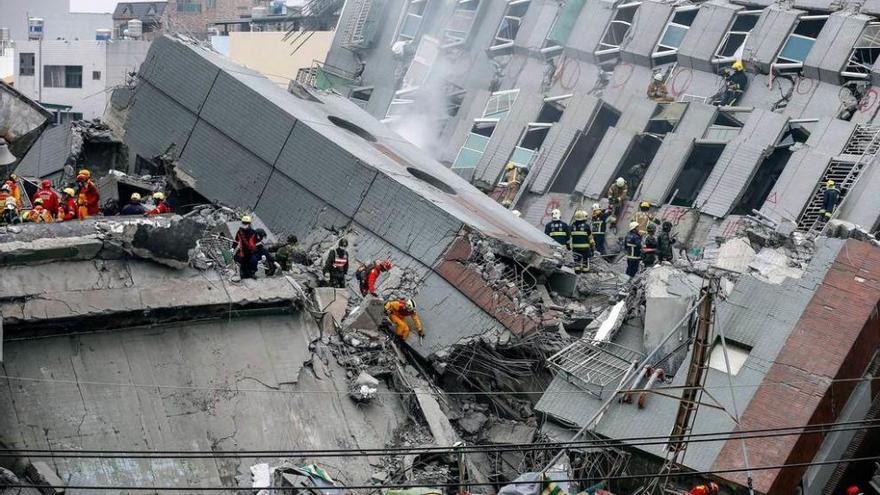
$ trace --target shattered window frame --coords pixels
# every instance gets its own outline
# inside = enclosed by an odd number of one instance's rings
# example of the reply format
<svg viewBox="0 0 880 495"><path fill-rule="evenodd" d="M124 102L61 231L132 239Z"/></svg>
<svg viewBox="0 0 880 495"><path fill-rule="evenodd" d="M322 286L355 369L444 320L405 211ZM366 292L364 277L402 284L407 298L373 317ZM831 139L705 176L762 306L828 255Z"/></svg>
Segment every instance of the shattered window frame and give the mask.
<svg viewBox="0 0 880 495"><path fill-rule="evenodd" d="M873 65L880 56L880 22L868 22L864 27L857 41L854 45L843 71L841 72L841 76L848 79L866 79L870 77Z"/></svg>
<svg viewBox="0 0 880 495"><path fill-rule="evenodd" d="M470 133L461 147L450 169L460 170L473 169L480 160L487 144L493 135L498 124L508 113L518 97L519 89L512 89L492 93L487 101L481 118L475 119ZM491 126L491 130L484 135L475 131L481 126L486 127ZM462 166L465 157L475 157L473 167L469 164ZM482 150L475 146L468 146L473 143L483 143Z"/></svg>
<svg viewBox="0 0 880 495"><path fill-rule="evenodd" d="M712 62L715 64L721 64L730 63L741 59L741 54L751 32L757 23L758 19L763 11L761 10L742 10L737 12L731 25L717 49ZM744 18L753 18L755 22L747 21L751 23L751 27L746 30L744 30L736 24ZM728 46L735 37L742 37L742 39L737 45L735 49L731 50L732 46ZM731 53L726 56L725 53Z"/></svg>
<svg viewBox="0 0 880 495"><path fill-rule="evenodd" d="M620 52L622 43L626 38L632 26L634 17L642 3L641 1L636 1L618 5L615 9L614 15L611 21L607 24L600 40L598 48L594 52L594 57L601 58L608 55L615 55ZM617 37L619 26L625 26L620 32L619 40Z"/></svg>
<svg viewBox="0 0 880 495"><path fill-rule="evenodd" d="M801 16L778 53L772 65L773 70L779 73L792 72L796 72L803 68L803 64L813 47L818 36L830 16L825 14L818 15L807 15ZM809 43L807 50L803 52L803 59L801 60L791 56L785 56L786 50L793 46L793 40ZM811 29L808 31L816 31L816 36L814 37L804 33L806 23L816 22L820 20L822 24L816 28ZM792 55L789 49L788 55Z"/></svg>
<svg viewBox="0 0 880 495"><path fill-rule="evenodd" d="M443 31L443 43L440 49L447 49L464 45L467 41L473 29L476 17L481 4L481 0L458 0L457 4L446 26Z"/></svg>
<svg viewBox="0 0 880 495"><path fill-rule="evenodd" d="M676 7L670 17L657 43L651 56L655 64L661 65L669 62L673 62L681 44L686 36L698 12L699 6ZM669 39L666 36L673 32L678 33Z"/></svg>
<svg viewBox="0 0 880 495"><path fill-rule="evenodd" d="M527 13L531 0L509 0L507 4L506 9L497 29L491 45L489 49L490 56L509 49L513 47L521 25L522 19Z"/></svg>
<svg viewBox="0 0 880 495"><path fill-rule="evenodd" d="M568 40L580 15L587 0L567 0L564 5L558 10L545 39L543 46L540 51L544 55L550 57L554 56L562 52L564 46Z"/></svg>

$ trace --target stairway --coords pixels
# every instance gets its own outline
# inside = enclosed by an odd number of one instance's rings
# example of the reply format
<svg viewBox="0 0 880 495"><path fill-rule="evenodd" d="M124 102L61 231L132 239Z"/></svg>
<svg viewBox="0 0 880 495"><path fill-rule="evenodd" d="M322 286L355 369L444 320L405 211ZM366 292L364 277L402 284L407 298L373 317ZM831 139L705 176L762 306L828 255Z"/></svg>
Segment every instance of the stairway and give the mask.
<svg viewBox="0 0 880 495"><path fill-rule="evenodd" d="M369 17L372 5L372 0L354 0L351 8L351 12L347 17L342 35L342 46L350 49L365 48L365 27Z"/></svg>
<svg viewBox="0 0 880 495"><path fill-rule="evenodd" d="M833 180L841 193L834 214L836 214L847 193L853 187L863 171L870 163L880 148L880 126L870 125L858 125L843 150L843 155L850 155L854 157L854 161L835 160L830 162L824 174L814 190L812 197L803 211L798 221L798 230L807 233L816 233L821 231L829 220L821 213L825 184L829 180Z"/></svg>

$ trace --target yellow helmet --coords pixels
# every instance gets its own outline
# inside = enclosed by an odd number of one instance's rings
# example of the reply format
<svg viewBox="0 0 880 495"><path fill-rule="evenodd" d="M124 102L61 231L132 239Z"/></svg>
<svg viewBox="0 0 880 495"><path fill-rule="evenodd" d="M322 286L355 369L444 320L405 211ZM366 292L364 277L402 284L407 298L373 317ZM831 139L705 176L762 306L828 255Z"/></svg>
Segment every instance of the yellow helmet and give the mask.
<svg viewBox="0 0 880 495"><path fill-rule="evenodd" d="M251 216L247 215L245 215L241 217L241 223L245 224L249 224L252 223L252 219Z"/></svg>
<svg viewBox="0 0 880 495"><path fill-rule="evenodd" d="M831 187L835 186L835 182L832 180L828 180L826 184L826 186Z"/></svg>
<svg viewBox="0 0 880 495"><path fill-rule="evenodd" d="M40 205L44 202L42 198L37 198L34 200L34 204L36 205Z"/></svg>
<svg viewBox="0 0 880 495"><path fill-rule="evenodd" d="M642 201L640 204L640 208L645 209L650 208L650 203L647 201Z"/></svg>
<svg viewBox="0 0 880 495"><path fill-rule="evenodd" d="M133 201L139 201L141 200L141 196L139 193L135 192L136 193L132 193L130 198L132 202Z"/></svg>
<svg viewBox="0 0 880 495"><path fill-rule="evenodd" d="M158 200L160 201L165 199L165 197L164 193L160 192L154 192L152 196L154 198L152 199Z"/></svg>
<svg viewBox="0 0 880 495"><path fill-rule="evenodd" d="M737 60L732 64L732 68L736 71L741 71L745 68L741 60Z"/></svg>
<svg viewBox="0 0 880 495"><path fill-rule="evenodd" d="M90 177L90 171L86 169L81 169L78 174L86 177Z"/></svg>
<svg viewBox="0 0 880 495"><path fill-rule="evenodd" d="M587 215L586 211L580 209L575 211L574 215L574 219L579 221L582 220L586 220L587 216Z"/></svg>
<svg viewBox="0 0 880 495"><path fill-rule="evenodd" d="M510 170L515 168L515 164L512 162L508 162L505 169Z"/></svg>
<svg viewBox="0 0 880 495"><path fill-rule="evenodd" d="M74 196L76 194L74 189L69 187L64 189L63 188L63 192L68 195L70 196Z"/></svg>

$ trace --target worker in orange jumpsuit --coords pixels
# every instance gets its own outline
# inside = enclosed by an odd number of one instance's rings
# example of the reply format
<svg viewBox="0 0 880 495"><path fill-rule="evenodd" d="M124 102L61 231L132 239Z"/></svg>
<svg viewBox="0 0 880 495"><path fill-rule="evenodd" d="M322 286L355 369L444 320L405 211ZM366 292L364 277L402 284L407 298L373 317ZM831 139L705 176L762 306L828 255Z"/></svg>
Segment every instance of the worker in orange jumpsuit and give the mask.
<svg viewBox="0 0 880 495"><path fill-rule="evenodd" d="M78 210L78 218L81 220L98 214L100 197L97 187L91 179L89 170L84 169L79 171L79 173L76 178L79 188L77 200Z"/></svg>
<svg viewBox="0 0 880 495"><path fill-rule="evenodd" d="M406 322L406 317L411 317L416 330L420 337L423 338L424 334L420 320L415 310L416 306L412 299L400 300L393 300L386 303L385 308L388 317L395 326L395 334L405 341L406 341L410 332L409 326Z"/></svg>
<svg viewBox="0 0 880 495"><path fill-rule="evenodd" d="M57 221L69 221L77 218L77 205L75 197L76 193L73 188L68 187L63 190L63 195L58 209L57 216Z"/></svg>
<svg viewBox="0 0 880 495"><path fill-rule="evenodd" d="M154 208L148 211L147 215L158 215L173 212L169 205L165 201L165 196L163 192L155 192L152 196L155 204Z"/></svg>
<svg viewBox="0 0 880 495"><path fill-rule="evenodd" d="M59 204L59 194L52 188L52 184L49 179L42 180L41 187L37 190L32 198L34 202L40 197L43 201L43 205L44 209L54 216L57 212Z"/></svg>
<svg viewBox="0 0 880 495"><path fill-rule="evenodd" d="M359 266L355 274L359 284L361 294L365 297L369 294L376 296L378 295L376 286L380 274L389 271L392 267L390 260L374 261L370 266L364 265Z"/></svg>
<svg viewBox="0 0 880 495"><path fill-rule="evenodd" d="M694 488L690 491L690 495L718 495L719 491L719 487L717 483L711 482L706 485L699 485Z"/></svg>
<svg viewBox="0 0 880 495"><path fill-rule="evenodd" d="M54 221L54 216L49 211L44 208L43 204L44 202L42 198L36 198L34 201L34 207L33 209L22 214L22 220L26 222L41 223L49 223Z"/></svg>
<svg viewBox="0 0 880 495"><path fill-rule="evenodd" d="M22 207L21 192L21 188L19 184L19 179L17 175L13 173L11 173L8 180L6 181L11 187L11 192L16 201L16 208L20 211Z"/></svg>

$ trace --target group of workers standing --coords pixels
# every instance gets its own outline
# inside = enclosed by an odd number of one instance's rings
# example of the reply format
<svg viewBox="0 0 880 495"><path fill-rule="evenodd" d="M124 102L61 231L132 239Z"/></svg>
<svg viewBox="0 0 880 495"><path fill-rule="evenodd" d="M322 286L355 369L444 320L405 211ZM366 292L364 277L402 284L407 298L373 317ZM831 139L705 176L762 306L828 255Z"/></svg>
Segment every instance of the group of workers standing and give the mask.
<svg viewBox="0 0 880 495"><path fill-rule="evenodd" d="M602 256L606 256L606 237L609 224L616 228L617 220L628 197L628 189L626 181L619 177L610 187L608 193L609 207L604 209L598 204L593 204L591 217L582 209L575 210L572 225L562 221L560 209L553 209L551 221L545 225L545 234L572 251L576 260L575 272L582 273L590 270L590 259L597 253ZM626 274L632 277L637 274L642 263L646 268L663 261L673 261L673 252L672 223L662 221L661 232L657 235L657 227L661 222L653 216L650 203L643 201L629 224L624 243L627 265Z"/></svg>
<svg viewBox="0 0 880 495"><path fill-rule="evenodd" d="M42 180L40 186L31 198L32 209L24 209L21 197L22 192L18 177L13 173L0 187L0 201L3 205L2 222L8 224L21 222L42 223L81 220L100 214L100 194L88 169L81 169L76 178L76 187L65 187L60 194L53 188L52 182L48 179ZM165 200L165 195L161 192L151 194L155 205L150 210L143 204L140 193L133 193L127 205L120 211L119 215L155 215L172 212Z"/></svg>
<svg viewBox="0 0 880 495"><path fill-rule="evenodd" d="M267 276L273 276L276 270L289 271L293 262L310 263L308 256L297 246L298 241L295 235L288 236L287 243L279 247L273 255L266 244L267 234L263 229L253 227L253 218L249 215L244 215L241 219L241 226L236 233L233 243L233 258L239 267L241 278L255 278L260 260L265 260ZM385 312L393 325L395 334L406 341L410 333L410 327L407 322L407 318L411 319L416 332L420 337L424 337L422 324L416 311L416 302L410 298L388 300L384 305ZM342 237L326 255L322 263L322 271L331 287L339 289L345 288L349 271L348 239ZM382 274L391 270L392 264L390 260L385 259L360 264L355 271L361 297L371 296L378 297L378 282Z"/></svg>

